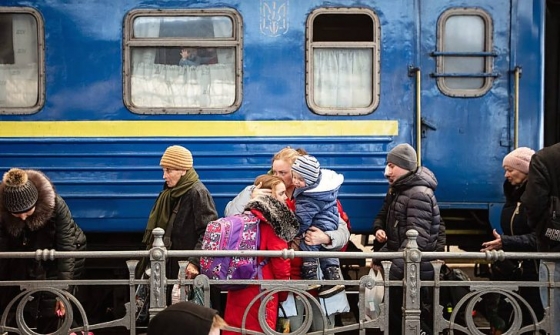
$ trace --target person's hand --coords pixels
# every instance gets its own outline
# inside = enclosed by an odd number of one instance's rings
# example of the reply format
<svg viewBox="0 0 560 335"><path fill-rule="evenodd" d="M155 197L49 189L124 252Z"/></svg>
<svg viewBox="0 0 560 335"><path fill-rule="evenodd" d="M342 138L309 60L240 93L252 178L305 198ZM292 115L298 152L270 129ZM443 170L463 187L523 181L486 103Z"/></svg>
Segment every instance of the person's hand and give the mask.
<svg viewBox="0 0 560 335"><path fill-rule="evenodd" d="M65 316L66 312L66 310L65 306L63 302L57 299L55 305L55 309L57 317L61 318Z"/></svg>
<svg viewBox="0 0 560 335"><path fill-rule="evenodd" d="M495 240L482 243L482 245L483 249L480 250L481 252L494 250L498 250L502 249L502 242L501 235L497 233L496 229L493 229L493 234L495 238Z"/></svg>
<svg viewBox="0 0 560 335"><path fill-rule="evenodd" d="M330 236L325 233L318 228L313 226L312 226L305 232L304 239L305 243L308 245L318 245L323 244L327 245L331 244L331 240Z"/></svg>
<svg viewBox="0 0 560 335"><path fill-rule="evenodd" d="M381 243L385 243L387 241L387 237L385 231L381 229L380 229L376 231L375 238L377 241Z"/></svg>
<svg viewBox="0 0 560 335"><path fill-rule="evenodd" d="M383 273L383 267L380 265L373 263L372 262L371 267L375 272L379 272Z"/></svg>
<svg viewBox="0 0 560 335"><path fill-rule="evenodd" d="M262 182L260 183L254 187L251 193L251 199L253 199L259 196L271 196L272 194L272 190L268 189L261 189L262 185Z"/></svg>
<svg viewBox="0 0 560 335"><path fill-rule="evenodd" d="M188 264L186 270L186 278L189 279L193 279L199 274L199 270L197 266L191 262L191 263Z"/></svg>

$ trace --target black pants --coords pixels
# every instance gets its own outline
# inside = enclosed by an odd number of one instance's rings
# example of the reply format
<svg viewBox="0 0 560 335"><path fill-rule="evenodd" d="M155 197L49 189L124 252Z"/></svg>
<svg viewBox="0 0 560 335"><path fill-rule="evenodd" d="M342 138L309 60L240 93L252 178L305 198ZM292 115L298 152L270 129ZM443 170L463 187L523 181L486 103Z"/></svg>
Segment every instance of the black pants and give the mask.
<svg viewBox="0 0 560 335"><path fill-rule="evenodd" d="M403 318L403 309L405 305L403 299L403 287L390 287L389 292L390 296L389 301L389 334L402 334L403 332L402 326ZM429 287L420 287L420 307L421 313L420 317L421 323L421 329L427 334L432 334L433 324L432 326L433 316L433 304L432 300L433 294L433 288Z"/></svg>

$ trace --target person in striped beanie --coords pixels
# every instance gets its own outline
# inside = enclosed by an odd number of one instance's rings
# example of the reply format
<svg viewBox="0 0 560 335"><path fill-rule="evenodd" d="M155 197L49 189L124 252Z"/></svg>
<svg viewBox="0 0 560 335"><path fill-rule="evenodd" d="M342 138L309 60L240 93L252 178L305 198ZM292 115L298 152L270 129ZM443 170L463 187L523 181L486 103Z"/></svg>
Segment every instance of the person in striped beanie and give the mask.
<svg viewBox="0 0 560 335"><path fill-rule="evenodd" d="M310 155L303 155L296 158L292 166L293 183L296 188L294 192L295 206L295 213L300 225L299 236L303 236L310 227L315 227L323 231L338 230L339 215L337 204L338 191L344 180L342 175L328 169L322 169L317 159ZM304 280L318 280L318 267L320 266L325 280L343 280L340 270L340 261L336 258L320 258L318 262L316 258L304 257L301 275ZM344 290L344 285L310 285L309 289L319 288L319 296L325 298L332 296ZM303 238L300 243L300 249L304 251L315 251L328 250L320 245L307 245Z"/></svg>

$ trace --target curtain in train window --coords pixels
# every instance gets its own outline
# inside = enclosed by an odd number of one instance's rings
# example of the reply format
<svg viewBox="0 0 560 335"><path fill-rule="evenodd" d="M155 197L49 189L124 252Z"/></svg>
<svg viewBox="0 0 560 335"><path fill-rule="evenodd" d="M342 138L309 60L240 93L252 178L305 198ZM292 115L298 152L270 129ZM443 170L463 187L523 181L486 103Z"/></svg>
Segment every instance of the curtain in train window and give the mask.
<svg viewBox="0 0 560 335"><path fill-rule="evenodd" d="M38 35L37 22L34 16L28 14L6 13L0 13L0 108L23 108L36 106L38 102L39 83L38 62Z"/></svg>
<svg viewBox="0 0 560 335"><path fill-rule="evenodd" d="M139 40L156 38L177 43L177 40L185 40L184 46L138 47L131 48L131 103L138 107L161 108L223 108L232 106L236 98L235 55L235 47L220 46L220 40L233 38L233 28L231 19L227 17L186 17L139 17L134 20L133 29L133 37ZM215 41L213 46L197 46L197 41Z"/></svg>
<svg viewBox="0 0 560 335"><path fill-rule="evenodd" d="M310 65L307 70L308 104L313 111L319 114L364 114L372 112L378 104L379 84L378 78L379 58L378 48L379 36L377 20L374 12L356 9L330 9L323 8L312 13L308 21L308 58Z"/></svg>

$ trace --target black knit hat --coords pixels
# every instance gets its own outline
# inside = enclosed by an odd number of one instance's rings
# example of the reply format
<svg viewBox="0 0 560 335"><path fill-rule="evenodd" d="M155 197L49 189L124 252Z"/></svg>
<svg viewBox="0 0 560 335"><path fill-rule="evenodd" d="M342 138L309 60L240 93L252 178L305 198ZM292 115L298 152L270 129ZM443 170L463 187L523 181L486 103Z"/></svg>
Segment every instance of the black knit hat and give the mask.
<svg viewBox="0 0 560 335"><path fill-rule="evenodd" d="M1 195L2 199L2 203L6 210L12 213L23 213L28 211L36 205L38 198L38 191L34 184L28 179L27 173L23 170L17 168L13 168L3 175L3 185L4 183L3 191Z"/></svg>
<svg viewBox="0 0 560 335"><path fill-rule="evenodd" d="M387 158L387 162L395 165L403 169L410 171L415 171L417 168L417 154L414 148L407 143L403 143L398 145L391 150L388 154Z"/></svg>
<svg viewBox="0 0 560 335"><path fill-rule="evenodd" d="M179 334L206 335L210 332L214 317L219 313L215 310L189 302L185 301L171 305L157 314L149 323L147 331L147 335L172 335Z"/></svg>

